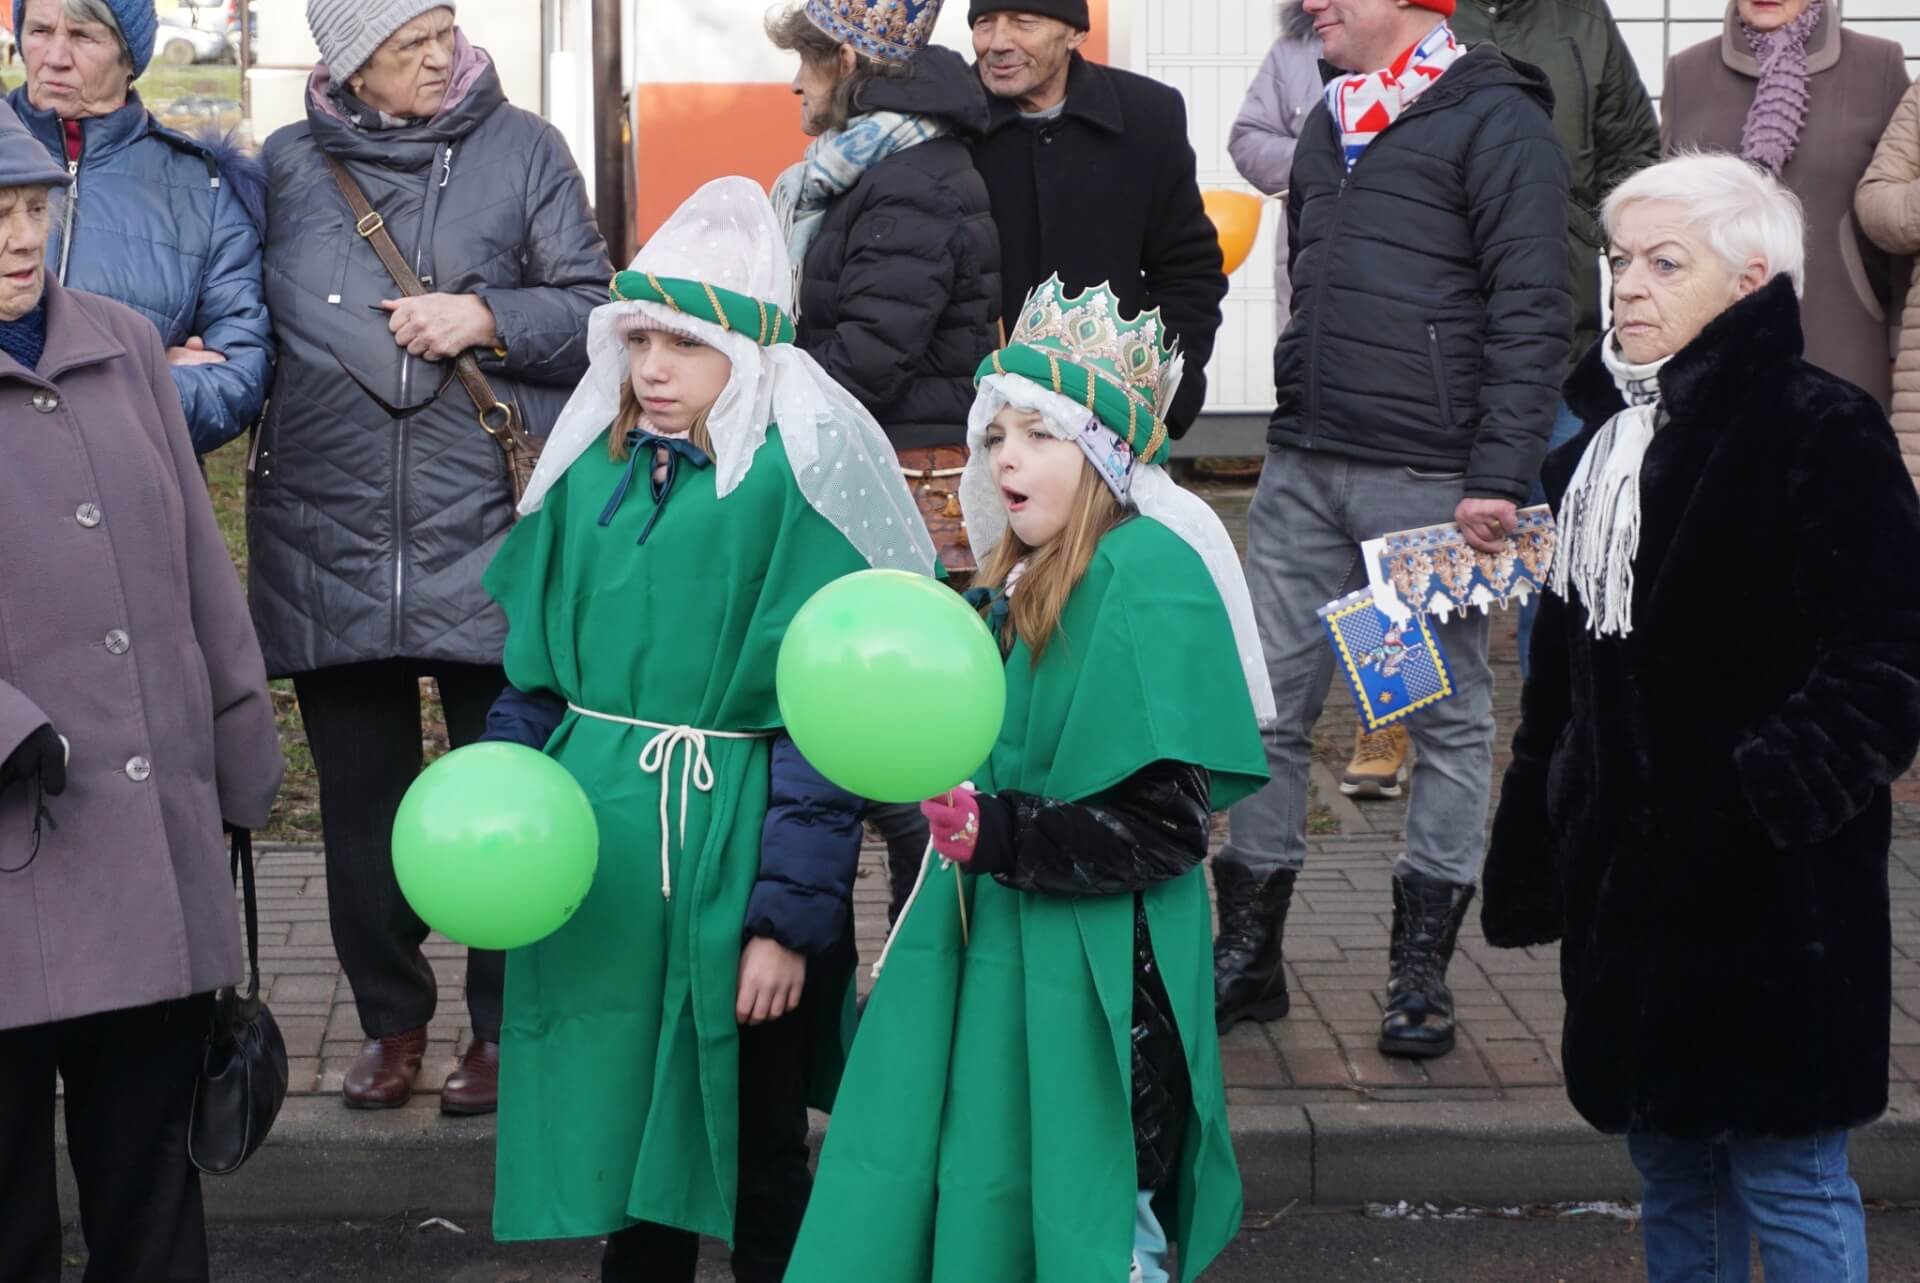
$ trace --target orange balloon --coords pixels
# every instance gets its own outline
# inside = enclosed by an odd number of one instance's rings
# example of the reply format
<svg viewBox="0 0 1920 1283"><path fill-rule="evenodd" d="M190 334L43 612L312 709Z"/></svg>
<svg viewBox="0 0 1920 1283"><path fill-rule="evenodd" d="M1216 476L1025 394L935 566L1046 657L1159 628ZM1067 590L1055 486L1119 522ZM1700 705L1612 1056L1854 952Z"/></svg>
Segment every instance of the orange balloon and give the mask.
<svg viewBox="0 0 1920 1283"><path fill-rule="evenodd" d="M1252 249L1258 234L1262 211L1262 199L1247 193L1225 189L1203 189L1202 196L1206 212L1215 224L1223 255L1225 272L1231 274L1245 261Z"/></svg>

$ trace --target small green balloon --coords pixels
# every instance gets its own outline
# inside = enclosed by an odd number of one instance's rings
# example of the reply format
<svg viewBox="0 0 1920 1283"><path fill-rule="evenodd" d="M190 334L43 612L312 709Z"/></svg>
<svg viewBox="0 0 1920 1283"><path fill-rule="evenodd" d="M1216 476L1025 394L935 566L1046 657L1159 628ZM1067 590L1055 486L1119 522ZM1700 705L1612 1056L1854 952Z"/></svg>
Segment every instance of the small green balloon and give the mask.
<svg viewBox="0 0 1920 1283"><path fill-rule="evenodd" d="M395 873L404 896L423 921L449 938L473 948L501 950L523 947L551 935L567 921L587 895L597 867L599 839L595 817L585 792L565 768L537 750L509 743L481 743L455 750L430 765L410 786L396 816L392 844Z"/></svg>
<svg viewBox="0 0 1920 1283"><path fill-rule="evenodd" d="M869 570L842 577L818 591L795 615L780 650L776 673L778 701L787 732L806 759L834 784L861 797L885 803L918 802L967 782L987 759L999 735L1005 711L1005 674L998 646L978 613L955 592L930 577L892 570Z"/></svg>

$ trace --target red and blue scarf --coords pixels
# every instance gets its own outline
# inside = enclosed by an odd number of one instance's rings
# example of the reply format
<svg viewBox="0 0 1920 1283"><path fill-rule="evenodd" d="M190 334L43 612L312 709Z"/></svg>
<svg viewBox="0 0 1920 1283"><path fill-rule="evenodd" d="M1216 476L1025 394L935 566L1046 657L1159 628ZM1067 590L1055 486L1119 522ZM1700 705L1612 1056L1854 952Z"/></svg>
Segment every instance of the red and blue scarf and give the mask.
<svg viewBox="0 0 1920 1283"><path fill-rule="evenodd" d="M1444 20L1420 41L1405 51L1386 69L1336 78L1324 87L1326 101L1340 135L1347 166L1350 171L1366 147L1395 120L1465 52Z"/></svg>

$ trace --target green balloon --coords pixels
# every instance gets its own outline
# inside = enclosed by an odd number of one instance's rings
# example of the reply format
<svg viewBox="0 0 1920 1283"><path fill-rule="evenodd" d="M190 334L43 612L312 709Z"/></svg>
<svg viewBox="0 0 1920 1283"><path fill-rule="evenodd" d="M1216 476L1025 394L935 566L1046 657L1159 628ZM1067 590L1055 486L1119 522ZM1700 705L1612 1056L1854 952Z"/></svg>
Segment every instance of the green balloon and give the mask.
<svg viewBox="0 0 1920 1283"><path fill-rule="evenodd" d="M869 570L842 577L818 591L795 615L780 649L776 673L778 701L787 732L810 763L836 785L861 797L885 803L918 802L967 782L987 759L1000 732L1005 710L1005 676L999 648L980 616L958 594L930 577L892 570Z"/></svg>
<svg viewBox="0 0 1920 1283"><path fill-rule="evenodd" d="M451 939L474 948L500 950L523 947L554 933L569 919L586 896L596 871L599 842L597 824L586 794L565 767L535 749L507 743L481 743L458 749L439 759L418 776L405 795L396 817L392 844L395 872L402 892L422 921Z"/></svg>

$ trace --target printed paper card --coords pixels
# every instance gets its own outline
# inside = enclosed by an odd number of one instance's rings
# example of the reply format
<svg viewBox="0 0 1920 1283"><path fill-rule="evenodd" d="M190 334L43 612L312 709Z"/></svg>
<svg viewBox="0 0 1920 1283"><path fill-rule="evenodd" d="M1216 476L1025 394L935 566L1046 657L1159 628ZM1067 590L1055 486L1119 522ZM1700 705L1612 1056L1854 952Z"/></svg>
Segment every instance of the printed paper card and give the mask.
<svg viewBox="0 0 1920 1283"><path fill-rule="evenodd" d="M1520 510L1516 529L1505 541L1501 553L1491 554L1474 550L1456 524L1448 523L1392 533L1362 544L1362 556L1374 604L1391 617L1434 615L1446 623L1456 611L1503 609L1544 590L1557 543L1557 530L1549 507L1542 505Z"/></svg>
<svg viewBox="0 0 1920 1283"><path fill-rule="evenodd" d="M1361 589L1318 608L1335 652L1336 663L1349 684L1365 729L1371 733L1454 694L1443 654L1425 616L1403 610L1399 620L1379 608L1369 589Z"/></svg>

